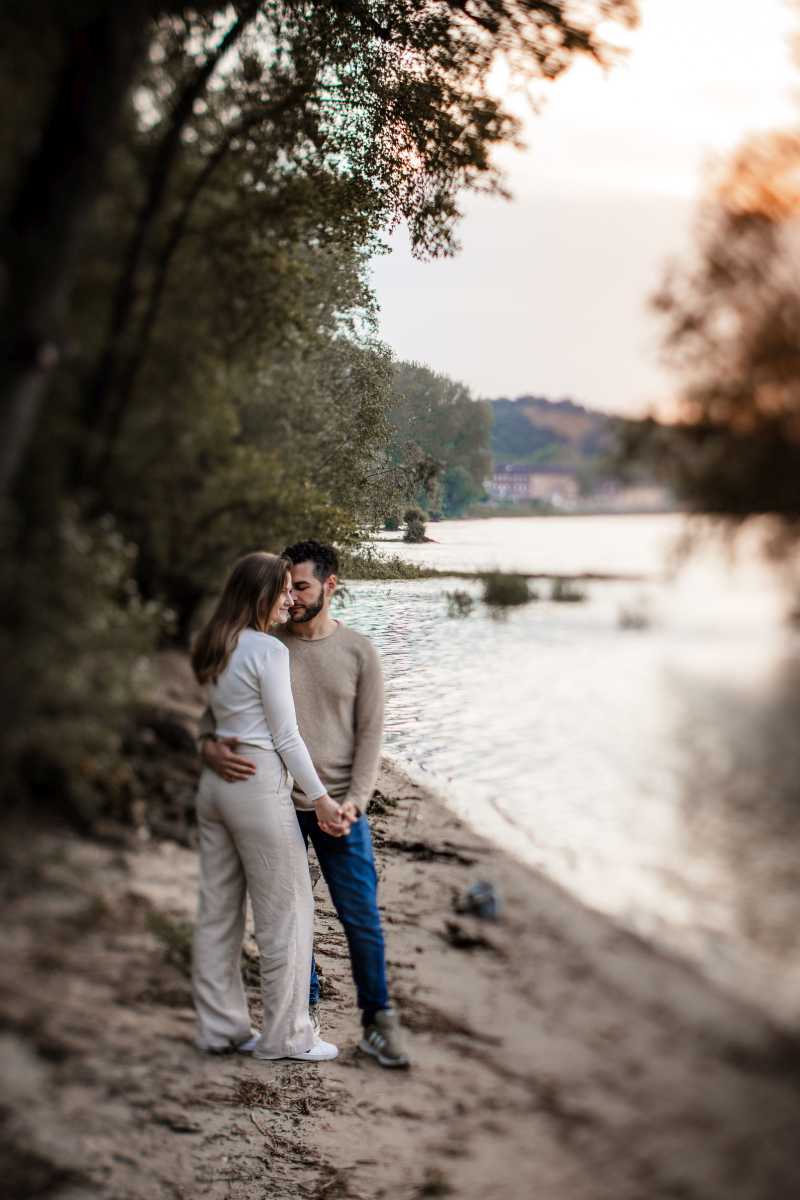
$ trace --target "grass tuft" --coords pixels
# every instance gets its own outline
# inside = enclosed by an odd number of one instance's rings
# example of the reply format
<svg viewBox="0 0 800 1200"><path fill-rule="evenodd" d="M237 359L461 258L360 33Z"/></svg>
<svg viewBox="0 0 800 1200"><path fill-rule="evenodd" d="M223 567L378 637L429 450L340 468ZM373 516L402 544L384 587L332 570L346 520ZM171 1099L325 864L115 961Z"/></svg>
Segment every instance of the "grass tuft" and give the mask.
<svg viewBox="0 0 800 1200"><path fill-rule="evenodd" d="M474 598L466 591L457 589L451 592L444 593L447 604L448 616L454 618L463 618L470 615L474 607Z"/></svg>
<svg viewBox="0 0 800 1200"><path fill-rule="evenodd" d="M192 923L171 917L154 909L146 915L146 928L163 944L166 961L180 969L183 974L190 977L192 958L192 944L194 928Z"/></svg>

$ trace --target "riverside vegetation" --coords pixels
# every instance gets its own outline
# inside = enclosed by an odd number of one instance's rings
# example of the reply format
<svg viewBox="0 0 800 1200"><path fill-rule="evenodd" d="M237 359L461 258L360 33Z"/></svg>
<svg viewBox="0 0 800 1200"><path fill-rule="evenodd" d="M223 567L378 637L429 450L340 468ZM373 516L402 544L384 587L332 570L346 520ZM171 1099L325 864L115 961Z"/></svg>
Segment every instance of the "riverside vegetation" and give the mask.
<svg viewBox="0 0 800 1200"><path fill-rule="evenodd" d="M490 150L517 137L519 124L490 91L486 80L499 56L527 78L554 78L582 53L611 63L614 53L601 34L601 20L635 21L632 0L590 0L576 15L567 3L412 4L208 2L185 5L152 0L5 4L0 19L0 97L5 117L0 138L0 308L0 545L6 570L0 587L1 655L14 686L3 689L1 781L6 798L24 809L30 797L76 819L108 806L127 785L123 741L135 718L155 647L187 643L199 614L236 556L255 547L273 549L309 533L354 550L389 513L425 496L427 504L458 505L484 470L486 414L461 387L410 364L394 364L374 333L376 306L366 274L387 230L405 221L416 253L424 257L454 252L460 197L470 191L503 192Z"/></svg>
<svg viewBox="0 0 800 1200"><path fill-rule="evenodd" d="M64 812L105 805L125 775L121 746L157 644L185 644L201 609L236 555L259 545L274 549L308 532L356 549L367 531L421 498L428 513L457 513L474 501L487 461L487 432L497 455L516 444L515 434L460 385L412 363L394 364L378 340L366 266L389 228L404 219L417 254L433 256L455 250L460 197L471 190L503 192L490 150L517 137L518 125L486 86L498 54L521 75L555 78L581 53L610 63L615 55L601 34L608 21L635 22L631 0L591 0L582 6L509 0L421 5L390 0L376 13L366 4L165 3L161 0L37 0L4 6L0 18L0 99L6 119L0 134L0 396L1 655L14 686L3 688L1 780L6 799L24 806L33 792ZM795 256L797 134L774 133L749 142L718 174L702 214L698 267L675 276L657 297L677 367L686 380L680 424L671 430L647 421L621 426L627 463L647 455L688 505L738 524L754 512L776 515L774 547L794 543L800 528L798 274L784 268ZM606 453L605 433L580 412L587 447ZM528 421L526 454L550 453ZM521 409L497 400L494 409L519 424Z"/></svg>
<svg viewBox="0 0 800 1200"><path fill-rule="evenodd" d="M498 613L539 600L542 596L530 583L528 577L511 572L494 571L474 577L482 580L482 600L491 612ZM553 603L574 603L587 601L588 594L576 581L563 577L555 577L550 580L549 600ZM475 597L463 589L444 592L448 616L455 618L469 617L475 607Z"/></svg>
<svg viewBox="0 0 800 1200"><path fill-rule="evenodd" d="M28 0L0 10L0 496L2 711L4 1010L4 1185L16 1196L84 1189L86 1170L111 1180L109 1195L200 1194L183 1149L193 1130L186 1114L202 1104L203 1161L212 1190L238 1188L244 1162L256 1163L258 1185L324 1195L374 1195L375 1167L363 1163L363 1080L356 1075L344 1108L331 1082L300 1096L282 1075L285 1107L252 1158L253 1090L222 1124L204 1071L222 1068L186 1058L188 916L151 917L130 887L135 864L157 865L157 854L121 856L118 823L143 847L151 833L189 844L197 762L191 731L173 718L186 684L160 677L164 655L178 663L198 615L238 553L314 534L344 546L345 574L415 578L427 572L361 551L364 533L413 502L454 514L477 488L487 411L460 388L414 364L395 364L377 338L367 263L400 220L420 256L453 252L463 193L503 191L491 151L516 139L518 126L487 86L499 52L519 75L554 78L582 53L609 63L614 57L598 31L611 19L634 21L633 0L508 0L299 3L295 1ZM612 970L621 942L586 913L561 915L566 898L532 886L517 864L498 864L518 917L498 937L497 958L516 962L499 1020L497 962L484 972L481 992L438 925L457 884L450 816L437 814L434 851L454 876L406 873L388 894L402 938L405 1011L431 1043L412 1107L385 1090L374 1124L386 1184L420 1163L421 1130L432 1130L417 1194L487 1194L505 1171L508 1195L558 1182L572 1200L649 1195L794 1195L797 1189L795 1044L755 1049L734 1033L748 1022L698 990L669 962L654 970L640 944L625 941L625 988ZM739 523L753 512L777 513L782 536L800 530L798 292L796 134L770 137L743 150L708 200L698 269L673 281L658 300L686 386L679 436L652 423L625 427L693 506ZM405 861L418 851L407 835L417 800L393 783L405 809L394 841ZM64 817L107 838L93 843L47 832ZM582 1152L586 1180L565 1176L565 1147ZM711 1016L701 1038L673 1014L682 1009ZM329 914L324 915L332 975L341 956ZM319 1146L342 1173L304 1168ZM186 850L179 879L186 902L194 857ZM162 945L170 975L155 970L150 937ZM461 418L470 416L475 446L456 442ZM450 1073L440 1079L443 1038L449 1041ZM481 1000L468 1020L458 1013L465 998ZM653 996L622 1004L651 980ZM420 945L428 990L416 985ZM511 1030L502 1047L485 1030Z"/></svg>

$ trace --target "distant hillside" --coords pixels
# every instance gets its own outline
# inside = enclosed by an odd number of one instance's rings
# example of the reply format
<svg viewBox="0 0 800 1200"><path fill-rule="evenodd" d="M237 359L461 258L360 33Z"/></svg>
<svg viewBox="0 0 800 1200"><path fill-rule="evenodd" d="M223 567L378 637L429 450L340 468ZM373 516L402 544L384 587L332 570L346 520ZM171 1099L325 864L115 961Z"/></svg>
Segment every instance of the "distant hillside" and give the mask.
<svg viewBox="0 0 800 1200"><path fill-rule="evenodd" d="M543 397L524 395L512 400L504 398L489 401L492 413L491 448L494 462L527 464L544 463L568 466L578 471L590 469L599 470L609 460L615 449L615 418L579 405L569 400L552 401Z"/></svg>

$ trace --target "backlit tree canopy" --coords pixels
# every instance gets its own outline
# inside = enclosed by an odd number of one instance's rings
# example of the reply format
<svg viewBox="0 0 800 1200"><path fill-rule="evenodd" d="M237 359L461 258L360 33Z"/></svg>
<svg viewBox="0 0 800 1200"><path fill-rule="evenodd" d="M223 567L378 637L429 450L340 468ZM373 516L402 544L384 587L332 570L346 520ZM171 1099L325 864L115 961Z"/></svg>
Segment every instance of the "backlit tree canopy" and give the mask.
<svg viewBox="0 0 800 1200"><path fill-rule="evenodd" d="M500 182L490 157L492 147L515 136L516 124L487 86L490 68L500 54L521 71L554 78L580 53L606 59L609 22L634 20L633 0L432 0L424 5L408 0L328 0L324 3L264 2L183 5L156 0L35 0L7 5L0 21L0 63L10 81L5 114L21 113L19 134L7 134L0 291L2 489L6 490L25 453L48 382L63 360L63 325L69 293L77 272L80 243L130 98L145 137L144 171L132 198L138 212L112 286L107 342L91 392L101 425L112 425L121 349L137 298L146 248L166 207L188 203L226 156L244 143L271 148L274 162L346 178L354 189L342 219L370 215L374 228L400 218L407 220L418 253L435 253L451 248L460 194L466 189L497 189ZM180 196L172 190L181 161L195 167Z"/></svg>
<svg viewBox="0 0 800 1200"><path fill-rule="evenodd" d="M324 0L252 0L184 5L173 0L6 0L0 12L0 540L6 571L0 591L0 653L17 684L3 694L1 782L23 795L46 757L57 794L87 795L120 775L111 769L148 654L160 638L188 639L201 608L239 553L312 535L352 546L375 521L411 499L432 464L412 438L403 456L390 423L393 367L378 339L367 267L390 227L405 221L417 255L452 252L462 196L472 190L503 190L491 151L518 136L517 123L490 88L490 72L499 55L528 78L555 78L579 54L610 62L613 24L634 20L632 0ZM441 498L453 508L466 504L481 482L480 452L473 458L464 435Z"/></svg>
<svg viewBox="0 0 800 1200"><path fill-rule="evenodd" d="M738 522L754 514L774 514L791 540L800 532L800 134L787 131L749 140L720 172L701 213L696 264L672 273L654 301L666 323L666 352L682 383L679 394L680 420L675 426L638 430L631 440L646 445L690 507Z"/></svg>

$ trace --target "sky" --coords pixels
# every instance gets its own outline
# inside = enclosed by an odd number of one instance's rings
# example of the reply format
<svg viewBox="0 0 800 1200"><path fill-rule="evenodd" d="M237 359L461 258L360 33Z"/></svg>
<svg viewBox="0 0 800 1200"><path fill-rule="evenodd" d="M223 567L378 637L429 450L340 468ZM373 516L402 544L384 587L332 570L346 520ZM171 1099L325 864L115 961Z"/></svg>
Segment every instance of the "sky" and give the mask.
<svg viewBox="0 0 800 1200"><path fill-rule="evenodd" d="M512 92L511 106L525 121L526 150L501 149L497 155L514 198L510 201L467 196L459 232L462 249L455 258L422 263L411 258L405 229L391 237L391 253L373 261L373 282L381 309L381 335L399 357L420 362L468 384L476 395L490 398L533 393L618 413L669 412L677 384L659 361L659 326L647 303L669 264L690 254L692 221L709 163L735 148L746 134L799 123L800 73L792 63L790 37L800 29L800 10L788 0L640 0L642 19L625 62L608 74L583 61L546 89L544 111L534 115L522 97Z"/></svg>

